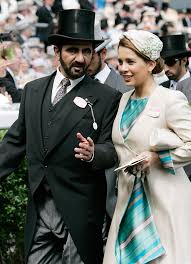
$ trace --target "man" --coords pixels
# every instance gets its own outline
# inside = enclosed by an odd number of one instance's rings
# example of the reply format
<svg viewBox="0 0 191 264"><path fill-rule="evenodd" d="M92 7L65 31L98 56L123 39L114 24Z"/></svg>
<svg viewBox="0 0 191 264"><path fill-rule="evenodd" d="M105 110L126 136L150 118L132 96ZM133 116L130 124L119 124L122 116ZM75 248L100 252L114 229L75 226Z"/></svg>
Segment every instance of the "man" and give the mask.
<svg viewBox="0 0 191 264"><path fill-rule="evenodd" d="M164 36L160 38L163 43L163 49L161 53L162 58L164 59L165 67L165 73L169 80L161 84L163 86L172 89L176 90L177 83L181 81L190 77L190 73L188 69L188 63L189 65L188 59L191 55L191 51L187 51L186 49L186 45L185 36L183 35L171 35L167 36Z"/></svg>
<svg viewBox="0 0 191 264"><path fill-rule="evenodd" d="M88 66L87 73L93 78L97 80L101 83L107 84L108 85L116 89L122 93L123 93L129 90L125 83L122 77L111 67L107 64L106 63L107 50L106 46L111 42L111 39L104 39L103 35L101 29L99 25L95 25L95 35L97 39L103 39L105 41L99 45L95 48L93 56L90 65Z"/></svg>
<svg viewBox="0 0 191 264"><path fill-rule="evenodd" d="M36 34L40 39L40 41L44 43L45 47L45 51L47 51L48 42L48 38L49 34L52 34L54 30L54 23L53 19L54 15L52 11L52 7L54 3L55 0L43 0L43 5L39 7L36 13L37 18L38 16L37 30Z"/></svg>
<svg viewBox="0 0 191 264"><path fill-rule="evenodd" d="M182 81L177 84L177 90L178 90L184 93L188 100L191 106L191 77L189 78L188 78ZM190 180L191 180L191 165L188 165L184 167L184 169Z"/></svg>
<svg viewBox="0 0 191 264"><path fill-rule="evenodd" d="M177 90L182 91L180 92L184 93L188 100L191 105L191 77L188 78L180 82L178 82L177 86Z"/></svg>
<svg viewBox="0 0 191 264"><path fill-rule="evenodd" d="M161 55L163 57L165 64L165 70L166 76L170 79L167 81L162 83L161 85L165 87L183 92L187 98L190 103L191 101L191 82L190 73L188 69L188 63L189 65L188 59L191 55L191 51L187 51L186 48L185 36L183 35L171 35L167 36L161 37L161 39L163 43L163 49ZM189 165L184 167L186 173L191 180L191 166Z"/></svg>
<svg viewBox="0 0 191 264"><path fill-rule="evenodd" d="M123 24L123 30L127 30L128 25L135 22L133 18L132 17L132 12L130 10L130 6L126 4L124 4L119 12L119 13L116 14L115 21L115 26L117 26L121 24L122 26Z"/></svg>
<svg viewBox="0 0 191 264"><path fill-rule="evenodd" d="M13 103L19 103L21 99L21 95L22 91L21 90L16 88L12 82L8 80L5 76L2 76L2 69L0 72L0 93L5 94L7 92L10 96L12 100Z"/></svg>
<svg viewBox="0 0 191 264"><path fill-rule="evenodd" d="M49 37L49 42L55 46L55 52L60 62L57 71L50 76L35 80L27 84L24 90L18 119L7 133L0 147L0 178L7 176L18 166L22 158L26 154L28 162L29 198L27 210L25 237L25 248L28 264L52 263L61 264L101 264L103 255L102 232L102 227L105 210L106 186L105 169L113 166L116 161L116 154L111 139L111 128L117 109L121 94L108 86L99 83L84 74L91 60L95 43L99 43L103 41L94 39L94 12L86 10L64 10L59 13L58 33Z"/></svg>
<svg viewBox="0 0 191 264"><path fill-rule="evenodd" d="M184 17L182 19L182 23L184 27L186 27L190 28L191 26L191 8L187 8L184 12Z"/></svg>
<svg viewBox="0 0 191 264"><path fill-rule="evenodd" d="M15 82L10 72L12 71L8 68L12 65L15 55L15 46L10 42L8 47L3 49L5 54L4 57L1 53L1 60L4 65L1 65L0 70L0 91L3 95L4 94L8 93L11 98L11 101L14 103L19 103L21 100L22 91L21 89L17 89ZM7 62L5 63L4 64L4 59ZM17 67L18 69L18 65L17 63Z"/></svg>
<svg viewBox="0 0 191 264"><path fill-rule="evenodd" d="M87 70L87 73L93 78L101 83L102 83L106 84L122 93L127 92L130 88L125 83L122 77L112 68L108 65L105 62L107 54L107 50L106 46L111 42L111 39L105 39L104 42L99 45L95 48L93 56L90 64ZM104 240L106 243L107 234L109 230L110 223L114 212L116 201L116 188L115 190L117 176L114 172L115 167L106 170L107 189L106 212L107 210L106 221L104 227L104 231L103 237L104 235ZM99 25L96 25L95 30L95 35L97 39L99 39L103 38L103 34Z"/></svg>
<svg viewBox="0 0 191 264"><path fill-rule="evenodd" d="M33 31L32 24L28 22L26 18L24 19L23 19L19 21L15 24L15 28L16 28L18 32L16 36L17 42L22 46L23 44L27 45L26 44L29 40L30 36L31 38L33 34Z"/></svg>

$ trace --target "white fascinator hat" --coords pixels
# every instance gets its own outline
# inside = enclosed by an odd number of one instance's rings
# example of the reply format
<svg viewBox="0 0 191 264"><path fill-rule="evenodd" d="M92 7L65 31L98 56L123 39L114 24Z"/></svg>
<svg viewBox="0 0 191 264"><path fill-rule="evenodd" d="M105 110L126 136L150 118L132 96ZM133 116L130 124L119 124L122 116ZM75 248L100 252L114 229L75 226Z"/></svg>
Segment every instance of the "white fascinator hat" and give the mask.
<svg viewBox="0 0 191 264"><path fill-rule="evenodd" d="M162 50L163 46L163 44L159 37L149 31L132 29L127 31L122 34L121 39L123 38L127 38L137 49L137 50L145 56L154 61L160 58L160 54Z"/></svg>

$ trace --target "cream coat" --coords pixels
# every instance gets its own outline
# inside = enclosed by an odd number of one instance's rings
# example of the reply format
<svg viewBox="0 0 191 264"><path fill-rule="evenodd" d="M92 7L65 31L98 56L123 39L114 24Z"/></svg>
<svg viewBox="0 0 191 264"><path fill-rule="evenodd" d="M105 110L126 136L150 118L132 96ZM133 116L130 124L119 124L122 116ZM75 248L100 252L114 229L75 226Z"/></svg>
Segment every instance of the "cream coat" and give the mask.
<svg viewBox="0 0 191 264"><path fill-rule="evenodd" d="M184 145L170 152L171 154L176 171L176 175L168 174L159 162L150 168L150 173L147 177L144 183L147 196L151 205L152 211L161 240L166 252L165 256L152 262L152 263L169 264L191 264L191 184L182 168L186 164L191 163L191 109L186 98L181 92L168 89L158 86L151 95L147 104L137 121L129 133L127 142L125 143L120 131L120 123L123 111L132 93L132 91L126 93L122 96L116 118L113 127L113 140L119 159L121 165L125 163L137 154L150 149L149 142L150 135L154 128L170 128L184 141ZM133 176L127 176L122 170L119 174L118 191L118 198L116 207L111 226L103 263L106 264L116 264L114 250L118 227L133 186ZM123 263L126 264L134 264L132 263Z"/></svg>

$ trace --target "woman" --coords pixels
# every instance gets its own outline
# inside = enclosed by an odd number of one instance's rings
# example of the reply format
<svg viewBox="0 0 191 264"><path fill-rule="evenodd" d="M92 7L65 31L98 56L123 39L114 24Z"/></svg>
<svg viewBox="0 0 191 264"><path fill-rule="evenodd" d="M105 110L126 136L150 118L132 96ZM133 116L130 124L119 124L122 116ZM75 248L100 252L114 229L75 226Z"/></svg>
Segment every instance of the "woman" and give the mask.
<svg viewBox="0 0 191 264"><path fill-rule="evenodd" d="M191 185L182 167L187 164L191 163L191 109L185 96L180 92L164 88L156 85L152 74L162 72L162 66L160 55L162 44L159 38L150 32L139 30L130 30L124 34L119 44L119 70L127 85L134 86L134 90L126 93L122 96L116 118L113 127L113 140L121 166L134 158L144 160L136 165L119 170L118 179L118 199L109 234L103 264L110 264L157 263L164 264L186 264L191 263L191 252L190 248L191 242ZM164 137L169 147L160 151L152 151L151 142L151 137L156 129L167 132ZM170 142L175 137L182 143L178 146L171 146ZM165 136L172 134L169 139Z"/></svg>

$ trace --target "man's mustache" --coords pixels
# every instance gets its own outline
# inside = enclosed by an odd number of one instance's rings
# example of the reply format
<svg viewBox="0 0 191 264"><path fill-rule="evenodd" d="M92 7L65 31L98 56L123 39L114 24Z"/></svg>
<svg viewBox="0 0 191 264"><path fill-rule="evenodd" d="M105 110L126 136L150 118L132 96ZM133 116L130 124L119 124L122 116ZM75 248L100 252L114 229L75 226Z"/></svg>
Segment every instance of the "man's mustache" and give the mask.
<svg viewBox="0 0 191 264"><path fill-rule="evenodd" d="M84 69L85 65L84 63L76 63L78 62L74 63L70 66L75 67L83 67Z"/></svg>

